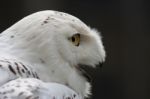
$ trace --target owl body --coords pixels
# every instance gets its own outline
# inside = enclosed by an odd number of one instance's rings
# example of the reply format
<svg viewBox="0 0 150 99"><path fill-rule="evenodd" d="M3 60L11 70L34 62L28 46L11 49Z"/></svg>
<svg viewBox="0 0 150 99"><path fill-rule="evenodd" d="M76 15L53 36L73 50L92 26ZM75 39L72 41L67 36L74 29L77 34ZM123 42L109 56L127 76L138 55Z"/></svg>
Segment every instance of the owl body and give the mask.
<svg viewBox="0 0 150 99"><path fill-rule="evenodd" d="M71 15L61 12L48 10L46 11L41 11L30 15L24 18L0 34L0 50L1 58L5 57L8 61L13 59L18 61L17 63L21 62L22 64L26 64L26 68L30 68L31 71L35 71L40 79L45 82L53 82L65 85L72 89L84 97L88 96L90 93L90 85L86 78L82 74L78 68L80 68L80 64L88 66L95 67L96 65L105 61L105 52L99 32L94 29L92 29L85 24L77 18ZM37 78L32 76L29 78ZM14 65L13 68L17 69ZM16 77L22 77L21 75Z"/></svg>

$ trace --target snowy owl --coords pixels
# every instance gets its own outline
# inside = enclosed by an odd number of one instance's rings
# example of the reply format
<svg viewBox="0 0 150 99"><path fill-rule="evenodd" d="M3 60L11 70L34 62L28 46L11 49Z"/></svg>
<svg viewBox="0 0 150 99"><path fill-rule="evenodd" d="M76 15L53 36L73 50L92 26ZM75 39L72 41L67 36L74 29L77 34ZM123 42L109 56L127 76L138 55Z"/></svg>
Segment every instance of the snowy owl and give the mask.
<svg viewBox="0 0 150 99"><path fill-rule="evenodd" d="M83 99L89 95L91 86L90 85L87 72L82 68L84 65L84 68L88 67L96 67L96 65L105 61L105 52L104 47L102 43L101 36L97 30L91 28L84 23L79 19L69 14L61 12L55 11L47 10L34 13L24 18L0 34L0 87L0 99Z"/></svg>

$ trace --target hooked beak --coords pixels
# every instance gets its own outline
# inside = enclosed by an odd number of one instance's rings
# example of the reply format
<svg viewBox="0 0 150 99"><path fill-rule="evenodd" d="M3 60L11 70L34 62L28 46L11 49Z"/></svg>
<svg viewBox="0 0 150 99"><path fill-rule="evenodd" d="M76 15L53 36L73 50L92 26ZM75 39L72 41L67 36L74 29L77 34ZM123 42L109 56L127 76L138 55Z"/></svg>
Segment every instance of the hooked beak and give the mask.
<svg viewBox="0 0 150 99"><path fill-rule="evenodd" d="M91 77L92 79L91 75L92 73L91 69L94 69L90 66L85 65L81 64L78 64L78 66L76 68L83 77L85 77L85 78L88 82L92 82L92 81ZM100 67L101 70L103 66L103 63L99 62L100 63L96 65L96 67Z"/></svg>

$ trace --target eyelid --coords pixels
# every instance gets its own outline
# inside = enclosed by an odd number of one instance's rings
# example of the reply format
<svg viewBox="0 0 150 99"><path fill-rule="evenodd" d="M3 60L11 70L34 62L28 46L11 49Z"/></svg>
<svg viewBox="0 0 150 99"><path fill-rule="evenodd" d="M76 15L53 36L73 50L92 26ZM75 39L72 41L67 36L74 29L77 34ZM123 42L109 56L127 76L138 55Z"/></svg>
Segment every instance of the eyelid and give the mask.
<svg viewBox="0 0 150 99"><path fill-rule="evenodd" d="M80 38L80 34L78 33L75 34L71 36L73 37L77 37L76 36Z"/></svg>

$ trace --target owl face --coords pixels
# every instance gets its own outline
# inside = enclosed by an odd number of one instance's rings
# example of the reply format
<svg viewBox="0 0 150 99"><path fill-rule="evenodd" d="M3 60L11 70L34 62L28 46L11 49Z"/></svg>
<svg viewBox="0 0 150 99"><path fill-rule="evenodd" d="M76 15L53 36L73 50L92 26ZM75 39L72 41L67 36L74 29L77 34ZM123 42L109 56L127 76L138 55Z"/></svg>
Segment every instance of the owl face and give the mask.
<svg viewBox="0 0 150 99"><path fill-rule="evenodd" d="M58 58L61 58L68 63L70 64L68 65L76 69L79 73L80 74L86 79L86 81L90 82L91 80L91 78L86 68L87 66L92 67L94 67L99 64L104 62L105 60L105 53L103 45L99 34L96 30L92 29L89 27L83 25L84 23L81 24L72 26L73 25L64 24L63 26L65 27L58 29L63 29L59 31L61 32L57 32L55 35L57 46L56 46L58 50L57 50L60 57ZM78 27L79 26L81 27ZM83 26L85 27L82 27Z"/></svg>
<svg viewBox="0 0 150 99"><path fill-rule="evenodd" d="M83 23L78 24L74 24L72 23L71 25L67 23L67 24L62 25L65 27L59 29L62 29L60 33L58 31L58 35L57 32L55 36L57 44L60 44L58 45L57 46L58 52L63 59L71 64L71 66L78 66L79 64L86 65L94 67L98 64L104 62L105 58L105 53L104 49L100 36L99 32L87 26Z"/></svg>

